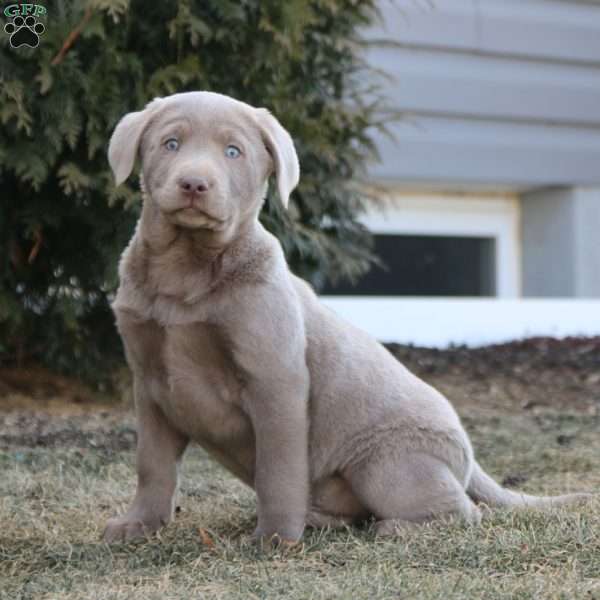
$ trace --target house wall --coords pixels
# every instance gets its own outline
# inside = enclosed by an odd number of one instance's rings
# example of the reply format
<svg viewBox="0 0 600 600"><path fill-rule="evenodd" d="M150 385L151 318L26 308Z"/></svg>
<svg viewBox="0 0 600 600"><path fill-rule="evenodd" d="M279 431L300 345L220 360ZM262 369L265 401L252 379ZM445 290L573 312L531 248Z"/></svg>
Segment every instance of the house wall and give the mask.
<svg viewBox="0 0 600 600"><path fill-rule="evenodd" d="M383 161L370 172L376 180L409 183L442 184L445 189L466 184L517 189L538 187L600 184L600 3L568 0L381 0L383 23L366 31L365 38L372 42L391 40L393 44L372 46L366 55L370 64L388 73L392 78L382 81L390 108L403 114L403 119L389 127L398 141L376 136Z"/></svg>
<svg viewBox="0 0 600 600"><path fill-rule="evenodd" d="M600 298L600 188L561 188L539 190L522 195L521 212L523 255L523 296L544 297L565 297Z"/></svg>
<svg viewBox="0 0 600 600"><path fill-rule="evenodd" d="M576 274L576 296L590 298L600 298L600 188L579 188L573 191L576 196L575 200L577 209L576 220L576 233L577 247L575 264Z"/></svg>
<svg viewBox="0 0 600 600"><path fill-rule="evenodd" d="M371 226L403 229L443 228L449 224L467 228L477 219L472 215L462 219L456 208L420 216L416 201L435 194L458 195L466 191L491 204L496 193L513 196L520 220L512 247L512 267L500 266L500 272L522 272L522 282L514 282L494 299L457 298L323 297L325 304L381 340L436 346L461 343L478 345L535 335L600 335L600 39L600 0L379 0L382 23L365 31L368 63L389 76L378 81L384 88L388 110L401 118L388 126L395 139L373 133L382 160L369 171L372 183L395 195L399 211L393 224L382 224L380 216L366 215ZM400 212L413 202L413 212ZM497 222L488 215L486 224Z"/></svg>

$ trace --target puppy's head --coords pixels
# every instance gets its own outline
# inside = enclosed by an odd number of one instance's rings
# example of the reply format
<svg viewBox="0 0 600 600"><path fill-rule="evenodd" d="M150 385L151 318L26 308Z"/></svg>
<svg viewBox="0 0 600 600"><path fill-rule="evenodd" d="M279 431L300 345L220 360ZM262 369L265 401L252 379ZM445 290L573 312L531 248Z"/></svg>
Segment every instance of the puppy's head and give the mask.
<svg viewBox="0 0 600 600"><path fill-rule="evenodd" d="M131 174L138 151L141 157L146 189L150 201L155 204L164 218L174 225L182 228L208 230L227 238L231 237L239 225L248 219L257 217L264 197L269 176L275 174L280 198L285 206L299 179L299 164L293 143L289 134L267 110L255 108L226 96L209 92L189 92L156 99L148 104L144 110L127 114L117 125L109 144L109 161L118 186Z"/></svg>

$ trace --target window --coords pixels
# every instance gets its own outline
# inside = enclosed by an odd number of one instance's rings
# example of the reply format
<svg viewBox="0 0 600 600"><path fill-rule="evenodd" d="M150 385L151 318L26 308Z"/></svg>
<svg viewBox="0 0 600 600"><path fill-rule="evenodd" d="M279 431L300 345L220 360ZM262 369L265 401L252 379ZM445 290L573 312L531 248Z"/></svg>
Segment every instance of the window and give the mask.
<svg viewBox="0 0 600 600"><path fill-rule="evenodd" d="M354 284L344 282L327 288L322 293L332 295L389 296L495 296L495 242L493 238L475 237L379 234L375 236L375 252L382 262L382 266L374 266L371 271Z"/></svg>
<svg viewBox="0 0 600 600"><path fill-rule="evenodd" d="M354 286L345 282L323 290L323 295L351 295L359 297L380 295L387 296L433 296L437 297L478 296L513 298L520 296L520 245L518 196L509 193L413 194L390 188L378 191L385 209L374 209L362 218L363 223L375 234L375 250L388 270L375 267Z"/></svg>

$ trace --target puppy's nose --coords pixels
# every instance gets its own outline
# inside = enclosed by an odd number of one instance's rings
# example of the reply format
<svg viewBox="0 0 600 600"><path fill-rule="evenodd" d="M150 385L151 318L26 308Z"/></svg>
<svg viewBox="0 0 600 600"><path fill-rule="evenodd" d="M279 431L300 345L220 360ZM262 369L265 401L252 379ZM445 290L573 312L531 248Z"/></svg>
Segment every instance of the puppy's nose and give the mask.
<svg viewBox="0 0 600 600"><path fill-rule="evenodd" d="M188 176L186 177L182 177L178 179L177 184L182 192L187 195L199 195L209 190L211 184L205 178Z"/></svg>

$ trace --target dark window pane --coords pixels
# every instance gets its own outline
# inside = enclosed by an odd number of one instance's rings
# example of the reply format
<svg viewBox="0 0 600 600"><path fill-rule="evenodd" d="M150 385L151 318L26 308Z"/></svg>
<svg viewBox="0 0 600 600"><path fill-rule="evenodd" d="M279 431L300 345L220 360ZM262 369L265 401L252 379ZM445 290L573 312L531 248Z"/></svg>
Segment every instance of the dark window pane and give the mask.
<svg viewBox="0 0 600 600"><path fill-rule="evenodd" d="M322 294L349 295L484 296L493 296L495 292L495 242L490 238L389 235L375 235L375 251L386 267L375 266L354 285L344 283L325 287Z"/></svg>

